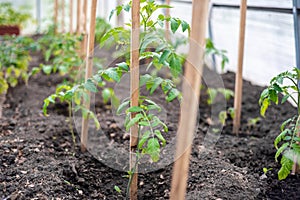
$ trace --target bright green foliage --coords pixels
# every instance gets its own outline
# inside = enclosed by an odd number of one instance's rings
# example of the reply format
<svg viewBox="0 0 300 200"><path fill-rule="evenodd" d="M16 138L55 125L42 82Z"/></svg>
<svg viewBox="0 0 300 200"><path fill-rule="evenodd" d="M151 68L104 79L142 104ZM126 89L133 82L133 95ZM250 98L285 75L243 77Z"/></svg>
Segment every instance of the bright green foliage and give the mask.
<svg viewBox="0 0 300 200"><path fill-rule="evenodd" d="M206 39L206 46L205 53L209 55L212 54L213 54L221 58L221 69L224 70L225 66L225 65L229 63L229 60L226 54L228 52L225 50L221 50L217 49L213 43L210 39Z"/></svg>
<svg viewBox="0 0 300 200"><path fill-rule="evenodd" d="M222 94L225 98L227 101L232 97L234 97L234 92L232 90L223 88L209 88L207 89L208 97L207 101L208 105L211 105L215 103L215 100L218 94Z"/></svg>
<svg viewBox="0 0 300 200"><path fill-rule="evenodd" d="M247 125L250 126L256 126L261 120L261 118L259 117L255 117L257 118L252 118L248 119L248 121Z"/></svg>
<svg viewBox="0 0 300 200"><path fill-rule="evenodd" d="M29 19L30 21L31 16L30 14L22 11L21 12L19 7L18 11L15 9L14 9L11 3L0 3L0 25L16 25L20 26L25 24Z"/></svg>
<svg viewBox="0 0 300 200"><path fill-rule="evenodd" d="M114 188L115 191L119 193L121 193L122 192L120 188L119 187L115 185Z"/></svg>
<svg viewBox="0 0 300 200"><path fill-rule="evenodd" d="M172 80L166 79L165 79L147 74L140 76L140 87L145 86L146 88L149 92L151 95L160 85L160 87L166 96L165 99L169 102L173 101L176 97L177 98L180 100L181 100L182 96L179 90L177 90Z"/></svg>
<svg viewBox="0 0 300 200"><path fill-rule="evenodd" d="M281 103L285 103L288 99L291 99L298 106L300 102L291 95L295 95L299 96L299 92L297 84L298 77L300 72L298 68L294 68L291 72L289 71L281 73L275 77L270 81L270 84L261 94L259 101L261 108L260 112L262 116L265 116L265 113L271 102L278 104L279 102L279 94L283 94L283 99L282 97ZM284 80L286 80L290 82L289 84L283 84Z"/></svg>
<svg viewBox="0 0 300 200"><path fill-rule="evenodd" d="M39 45L40 43L40 47L44 55L44 59L47 64L41 64L41 67L44 73L48 75L52 73L59 72L61 76L67 74L73 79L77 76L78 68L83 64L83 60L81 59L79 54L80 44L82 38L79 36L72 35L68 33L66 34L61 34L55 35L50 31L38 40Z"/></svg>
<svg viewBox="0 0 300 200"><path fill-rule="evenodd" d="M283 122L280 128L280 134L275 138L274 145L277 150L275 157L275 160L278 161L279 156L282 155L280 163L281 163L281 167L278 173L279 180L285 179L289 175L293 165L295 161L300 165L300 144L299 146L300 138L297 136L300 131L300 111L298 108L298 114L290 118ZM285 103L290 98L300 109L300 92L297 83L300 77L300 71L295 67L291 72L287 71L279 74L270 81L270 85L263 91L262 91L259 102L261 109L260 111L262 116L264 116L267 109L271 104L271 102L278 104L279 102L279 95L282 94L283 96L281 103ZM284 82L285 80L290 83ZM298 98L294 98L295 95Z"/></svg>
<svg viewBox="0 0 300 200"><path fill-rule="evenodd" d="M162 133L168 133L168 128L165 123L160 120L154 113L159 113L161 110L160 106L153 101L145 97L140 98L139 106L129 107L129 101L123 102L117 111L117 114L121 114L125 110L126 116L125 125L127 132L133 125L138 124L140 128L139 137L138 150L141 151L142 155L146 154L150 156L153 162L157 162L159 160L161 148L166 145L166 141ZM135 113L135 117L131 118L131 113Z"/></svg>
<svg viewBox="0 0 300 200"><path fill-rule="evenodd" d="M16 37L4 36L0 42L0 94L5 94L9 86L10 87L15 87L18 83L21 77L26 84L30 76L38 72L38 68L33 68L31 72L29 72L28 65L31 59L30 55L30 51L36 50L36 45L35 47L34 42L31 38L25 37Z"/></svg>
<svg viewBox="0 0 300 200"><path fill-rule="evenodd" d="M150 58L151 61L148 67L153 66L159 69L165 66L169 68L173 76L176 77L182 72L182 67L184 59L176 53L176 49L170 42L166 40L164 33L160 30L164 25L166 20L171 23L171 29L174 34L178 29L181 26L183 32L190 31L190 27L188 23L184 21L177 18L167 17L161 14L156 18L154 19L154 12L160 9L170 7L166 5L159 5L155 1L149 0L141 1L141 2L141 8L140 12L141 22L141 26L143 30L140 37L140 60ZM129 30L122 27L118 27L112 29L105 34L102 38L100 42L102 46L112 39L117 42L117 45L122 45L126 47L123 51L123 55L131 51L129 50L130 38L130 34ZM111 12L110 19L114 13L120 14L122 10L129 12L131 8L131 1L127 4L119 6ZM128 55L124 56L129 59ZM150 48L154 51L149 51ZM130 24L127 25L131 26Z"/></svg>
<svg viewBox="0 0 300 200"><path fill-rule="evenodd" d="M111 28L111 26L105 19L98 17L97 16L96 21L95 34L95 38L96 42L98 42L99 43L106 32L108 32Z"/></svg>

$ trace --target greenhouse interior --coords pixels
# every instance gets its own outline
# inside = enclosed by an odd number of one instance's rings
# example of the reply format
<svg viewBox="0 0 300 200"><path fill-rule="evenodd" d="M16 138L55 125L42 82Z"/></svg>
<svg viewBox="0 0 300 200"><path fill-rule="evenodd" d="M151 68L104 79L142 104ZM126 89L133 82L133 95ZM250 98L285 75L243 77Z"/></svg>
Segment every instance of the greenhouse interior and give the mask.
<svg viewBox="0 0 300 200"><path fill-rule="evenodd" d="M0 0L0 200L33 199L57 200L64 199L77 199L184 200L284 199L293 200L300 199L300 0Z"/></svg>

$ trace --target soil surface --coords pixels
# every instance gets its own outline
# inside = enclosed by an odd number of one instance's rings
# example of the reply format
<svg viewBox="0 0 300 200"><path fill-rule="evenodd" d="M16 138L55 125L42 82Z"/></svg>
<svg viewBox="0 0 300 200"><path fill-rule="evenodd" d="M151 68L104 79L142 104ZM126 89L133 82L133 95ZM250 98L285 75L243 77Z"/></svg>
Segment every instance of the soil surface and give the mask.
<svg viewBox="0 0 300 200"><path fill-rule="evenodd" d="M27 86L21 84L15 88L9 89L3 111L3 117L0 121L0 199L125 199L128 179L126 176L129 138L118 117L114 117L112 107L103 103L100 97L96 96L95 109L102 127L100 134L91 131L89 141L89 151L81 154L78 133L74 128L77 144L73 145L67 114L67 105L59 103L50 107L48 118L42 114L43 99L55 91L55 86L64 79L55 74L48 76L39 74L31 78ZM277 181L277 175L280 165L274 161L274 156L276 151L273 145L274 138L278 135L280 124L297 111L288 103L283 105L270 107L267 113L267 117L254 125L248 123L249 119L259 117L259 110L258 99L263 88L244 80L243 89L243 100L242 125L239 136L232 135L232 120L228 119L221 133L215 124L213 108L218 108L219 104L207 105L207 95L203 88L199 110L199 121L193 144L190 165L187 193L187 199L295 199L300 199L300 175L290 176L285 180ZM169 142L169 147L162 152L162 161L157 164L144 162L139 166L139 170L144 173L139 174L139 188L138 195L139 199L168 199L170 190L175 138L180 109L178 101L171 104L166 104L161 93L155 93L154 97L163 107L165 118L170 131L165 136ZM227 72L221 76L226 88L234 89L235 73ZM216 74L205 69L204 78L205 85L213 85ZM126 97L126 90L120 84L118 91L118 95ZM35 66L39 64L41 58L34 56L31 65ZM226 108L233 106L233 98L227 102ZM264 175L263 167L273 168ZM113 186L118 186L121 190L121 194L115 191ZM225 101L219 96L220 103ZM79 123L75 120L74 127Z"/></svg>

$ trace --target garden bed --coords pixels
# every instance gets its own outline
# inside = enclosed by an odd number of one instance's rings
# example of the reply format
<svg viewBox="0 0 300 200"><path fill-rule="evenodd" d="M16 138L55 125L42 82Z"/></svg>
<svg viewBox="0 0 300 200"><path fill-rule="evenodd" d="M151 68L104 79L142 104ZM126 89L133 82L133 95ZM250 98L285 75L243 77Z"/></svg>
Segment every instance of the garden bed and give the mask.
<svg viewBox="0 0 300 200"><path fill-rule="evenodd" d="M127 173L108 167L97 159L93 154L80 152L79 139L77 134L77 143L74 148L66 116L66 105L58 104L49 110L50 117L44 117L41 110L44 98L55 91L55 85L62 82L62 78L57 75L48 76L40 74L30 80L28 86L22 85L9 89L3 111L3 117L0 122L0 199L27 199L31 198L42 199L120 199L124 197L128 179L123 177ZM277 175L280 165L274 161L275 149L273 145L274 138L278 135L280 124L291 114L297 111L289 104L271 107L267 112L267 117L254 126L247 124L248 119L258 117L259 113L258 99L263 88L244 80L243 95L242 129L240 136L231 135L232 121L228 120L218 141L213 148L204 149L203 142L209 122L211 107L206 104L206 94L201 95L199 126L195 137L191 156L190 169L187 192L187 199L297 199L300 195L300 176L289 176L286 180L278 181ZM169 195L172 169L172 163L162 169L145 174L139 174L139 199L168 199ZM121 132L113 118L110 107L98 101L95 107L101 115L100 121L105 134L111 143L115 142L127 148L128 144L128 137L117 137ZM170 137L175 137L179 111L172 105L167 111L167 116L174 116L168 124L170 131ZM230 89L234 89L234 73L229 72L222 75L225 87ZM38 66L40 59L34 55L32 66ZM123 192L120 194L113 189L116 184ZM272 168L264 177L263 168ZM234 100L230 100L227 106L232 106Z"/></svg>

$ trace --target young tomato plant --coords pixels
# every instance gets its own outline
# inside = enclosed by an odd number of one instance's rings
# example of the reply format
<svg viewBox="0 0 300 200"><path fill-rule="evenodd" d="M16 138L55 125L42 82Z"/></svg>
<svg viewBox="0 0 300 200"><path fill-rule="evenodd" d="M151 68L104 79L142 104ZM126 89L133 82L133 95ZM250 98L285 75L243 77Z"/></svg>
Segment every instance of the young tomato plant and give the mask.
<svg viewBox="0 0 300 200"><path fill-rule="evenodd" d="M15 25L19 26L23 25L28 21L31 19L31 15L28 13L20 11L15 10L12 5L11 3L4 2L6 3L0 3L0 26L4 25L5 26L10 26Z"/></svg>
<svg viewBox="0 0 300 200"><path fill-rule="evenodd" d="M72 35L68 33L66 34L61 34L55 35L50 31L38 40L39 45L40 43L40 47L44 55L44 59L47 64L41 64L41 68L44 73L48 75L52 73L60 72L60 75L67 75L74 80L77 76L78 68L84 63L79 54L80 44L82 39L81 36Z"/></svg>
<svg viewBox="0 0 300 200"><path fill-rule="evenodd" d="M262 116L265 116L266 110L272 103L279 104L279 95L283 93L283 97L281 100L281 104L285 103L289 99L295 103L298 107L298 113L290 118L283 122L280 128L280 134L275 138L274 145L277 150L275 157L276 162L281 154L281 157L280 161L281 167L278 173L279 180L285 179L290 173L293 167L293 165L300 164L300 144L299 146L300 138L300 91L297 83L300 77L300 73L299 69L295 68L293 70L281 73L275 77L270 81L270 85L262 92L259 101L261 107L260 112Z"/></svg>
<svg viewBox="0 0 300 200"><path fill-rule="evenodd" d="M0 39L0 95L2 96L0 102L0 117L2 114L2 104L5 100L5 96L9 87L14 87L18 84L21 78L26 84L30 76L38 72L38 68L33 68L32 71L29 71L28 66L31 59L30 55L30 51L37 50L34 42L31 38L25 37L14 37L6 36Z"/></svg>

